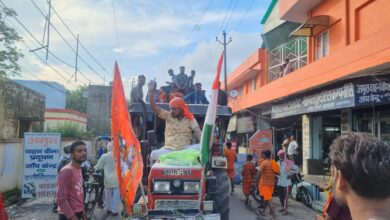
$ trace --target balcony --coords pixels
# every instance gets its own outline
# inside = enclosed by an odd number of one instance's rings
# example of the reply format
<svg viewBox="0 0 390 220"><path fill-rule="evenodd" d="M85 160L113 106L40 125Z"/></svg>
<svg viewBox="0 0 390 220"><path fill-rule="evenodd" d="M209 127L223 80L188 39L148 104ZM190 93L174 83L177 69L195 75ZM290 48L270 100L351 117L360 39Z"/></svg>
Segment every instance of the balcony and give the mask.
<svg viewBox="0 0 390 220"><path fill-rule="evenodd" d="M286 76L271 82L246 95L245 97L238 98L229 102L229 106L232 107L233 112L235 112L281 99L291 95L297 94L351 77L355 77L361 75L365 75L377 72L390 67L390 42L388 38L390 31L389 29L385 29L370 37L356 42L348 46L332 52L327 56L317 61L311 63L299 69L294 71Z"/></svg>

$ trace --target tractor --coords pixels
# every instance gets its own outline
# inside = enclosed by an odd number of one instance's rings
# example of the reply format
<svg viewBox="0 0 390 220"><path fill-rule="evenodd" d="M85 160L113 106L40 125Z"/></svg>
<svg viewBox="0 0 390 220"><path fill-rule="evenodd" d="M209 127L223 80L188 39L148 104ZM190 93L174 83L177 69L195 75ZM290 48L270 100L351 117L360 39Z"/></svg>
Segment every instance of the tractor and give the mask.
<svg viewBox="0 0 390 220"><path fill-rule="evenodd" d="M165 122L157 117L152 110L149 104L141 103L133 103L128 109L132 117L133 128L141 143L141 151L144 163L144 169L142 182L146 193L147 207L147 215L140 218L149 219L216 219L229 220L229 199L230 183L227 173L227 162L225 157L223 157L223 146L222 142L226 134L227 125L231 115L231 109L226 106L218 106L217 113L217 119L215 127L214 140L211 151L210 159L203 170L201 164L183 166L169 165L157 162L153 164L149 159L151 151L158 149L164 145L164 130ZM196 104L189 104L189 110L193 113L201 128L203 124L207 110L208 105ZM137 204L133 205L133 214L142 210L141 201ZM165 103L157 103L162 109L169 110L169 105ZM140 193L138 193L136 200L140 198Z"/></svg>

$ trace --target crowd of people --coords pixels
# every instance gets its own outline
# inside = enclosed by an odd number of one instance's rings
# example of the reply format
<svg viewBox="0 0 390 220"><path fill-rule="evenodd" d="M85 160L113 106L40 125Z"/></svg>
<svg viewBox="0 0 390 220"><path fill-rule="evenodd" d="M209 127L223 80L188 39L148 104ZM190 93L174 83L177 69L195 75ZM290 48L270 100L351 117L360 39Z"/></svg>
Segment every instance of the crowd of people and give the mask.
<svg viewBox="0 0 390 220"><path fill-rule="evenodd" d="M176 97L182 98L188 104L208 104L209 102L205 94L205 92L202 88L202 83L194 81L196 73L193 69L189 77L185 72L185 67L181 66L178 74L176 75L172 69L168 69L168 74L172 80L165 82L168 84L165 86L161 86L160 89L157 89L157 83L153 80L148 81L148 93L145 100L148 104L150 100L149 95L151 95L156 103L168 103ZM143 75L139 75L137 85L132 88L130 96L130 103L138 103L143 101L144 97L142 89L146 82L146 77ZM219 91L218 104L220 105L227 106L227 97L226 93L222 90Z"/></svg>
<svg viewBox="0 0 390 220"><path fill-rule="evenodd" d="M390 211L388 208L390 204L390 146L372 135L367 133L350 132L335 139L331 145L329 155L331 162L331 174L328 186L322 188L329 191L329 196L324 208L323 214L317 216L317 219L332 220L347 220L351 219L364 220L369 219L382 220L389 219ZM256 179L258 180L258 191L263 200L263 204L258 207L258 211L260 215L265 216L268 208L272 218L276 220L276 214L272 200L275 187L277 187L278 196L282 207L279 211L284 215L288 215L288 202L292 186L292 177L300 172L300 168L295 164L298 146L294 136L289 137L285 136L281 149L277 154L278 158L278 162L271 158L271 151L267 150L263 151L260 160L255 163L251 154L247 155L246 163L243 165L242 174L243 179L242 190L245 197L245 204L248 204L251 188ZM225 154L228 161L228 172L234 172L234 164L229 163L230 154Z"/></svg>

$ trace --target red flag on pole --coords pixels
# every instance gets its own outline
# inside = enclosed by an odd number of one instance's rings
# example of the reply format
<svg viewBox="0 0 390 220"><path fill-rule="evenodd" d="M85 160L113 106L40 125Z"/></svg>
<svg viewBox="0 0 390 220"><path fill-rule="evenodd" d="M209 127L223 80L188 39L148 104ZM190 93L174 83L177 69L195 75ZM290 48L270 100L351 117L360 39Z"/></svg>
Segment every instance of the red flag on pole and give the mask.
<svg viewBox="0 0 390 220"><path fill-rule="evenodd" d="M111 119L113 143L113 151L116 162L117 173L119 182L119 186L121 197L124 202L127 213L131 215L132 211L131 209L135 198L136 192L142 178L143 170L143 164L140 145L132 129L130 116L127 107L123 85L118 65L119 64L115 63L114 74L114 79L112 87L112 100L111 113L112 117Z"/></svg>

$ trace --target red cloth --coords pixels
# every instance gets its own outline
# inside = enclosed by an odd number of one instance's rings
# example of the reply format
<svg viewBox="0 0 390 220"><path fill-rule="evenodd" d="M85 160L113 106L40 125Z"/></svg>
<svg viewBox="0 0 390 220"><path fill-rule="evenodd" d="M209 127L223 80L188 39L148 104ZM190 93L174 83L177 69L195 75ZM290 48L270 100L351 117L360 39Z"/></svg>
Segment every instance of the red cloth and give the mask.
<svg viewBox="0 0 390 220"><path fill-rule="evenodd" d="M236 157L236 152L234 150L230 149L225 149L224 154L224 155L227 159L227 170L229 178L234 178L234 164Z"/></svg>
<svg viewBox="0 0 390 220"><path fill-rule="evenodd" d="M83 182L81 170L82 169L73 167L71 164L67 164L66 166L62 168L59 174L57 184L57 188L56 199L58 207L58 212L65 215L69 219L75 215L75 213L84 211L83 194L84 196L83 187Z"/></svg>
<svg viewBox="0 0 390 220"><path fill-rule="evenodd" d="M170 108L174 107L177 108L181 108L185 117L190 120L194 120L194 115L189 111L188 107L183 99L179 97L175 97L170 101L169 106Z"/></svg>
<svg viewBox="0 0 390 220"><path fill-rule="evenodd" d="M5 207L4 201L1 192L0 194L0 220L8 220L8 216L6 212Z"/></svg>
<svg viewBox="0 0 390 220"><path fill-rule="evenodd" d="M254 175L255 175L255 168L254 164L250 162L246 162L243 166L242 171L243 182L242 183L242 188L244 195L248 196L250 193L251 188Z"/></svg>

